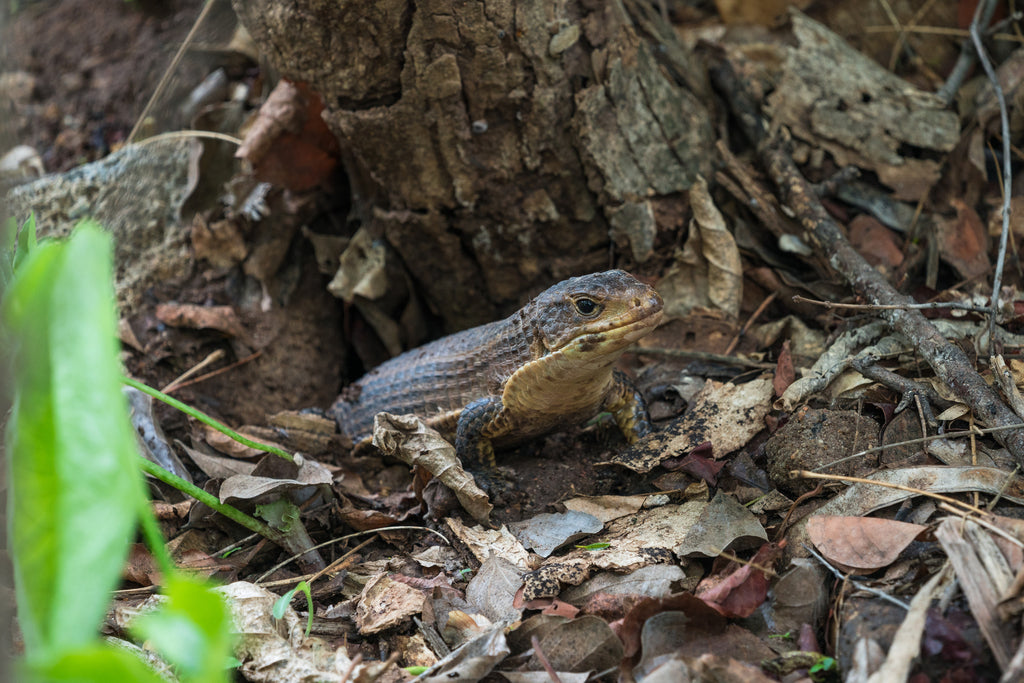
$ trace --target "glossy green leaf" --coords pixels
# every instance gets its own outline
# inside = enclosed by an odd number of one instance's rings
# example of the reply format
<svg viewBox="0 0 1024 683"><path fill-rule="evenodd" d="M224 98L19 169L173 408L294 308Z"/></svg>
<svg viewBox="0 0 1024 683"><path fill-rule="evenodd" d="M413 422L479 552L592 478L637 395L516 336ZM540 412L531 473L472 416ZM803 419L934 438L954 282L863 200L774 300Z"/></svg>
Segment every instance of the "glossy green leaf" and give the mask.
<svg viewBox="0 0 1024 683"><path fill-rule="evenodd" d="M41 660L89 643L96 635L121 569L144 497L134 438L121 389L112 283L112 250L109 236L93 223L80 226L66 242L44 242L29 251L18 265L3 302L3 317L13 354L13 408L6 435L9 473L8 518L20 622L28 658Z"/></svg>
<svg viewBox="0 0 1024 683"><path fill-rule="evenodd" d="M155 611L144 614L132 622L130 631L144 639L169 662L176 666L184 678L195 683L217 683L229 680L227 667L233 637L230 613L224 599L204 583L179 575L170 579L163 590L168 600Z"/></svg>

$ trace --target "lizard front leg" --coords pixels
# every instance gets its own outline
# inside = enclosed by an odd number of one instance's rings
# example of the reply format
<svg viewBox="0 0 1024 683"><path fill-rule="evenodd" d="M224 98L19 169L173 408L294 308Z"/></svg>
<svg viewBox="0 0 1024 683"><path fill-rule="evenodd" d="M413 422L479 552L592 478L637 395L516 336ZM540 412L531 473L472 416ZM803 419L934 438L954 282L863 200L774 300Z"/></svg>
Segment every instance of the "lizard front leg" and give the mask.
<svg viewBox="0 0 1024 683"><path fill-rule="evenodd" d="M496 466L496 458L491 438L494 434L494 423L503 409L501 396L488 396L472 402L463 409L458 419L455 443L456 453L465 466L471 469L479 467L492 471Z"/></svg>
<svg viewBox="0 0 1024 683"><path fill-rule="evenodd" d="M629 443L636 443L641 438L650 433L653 429L644 399L628 377L623 373L617 370L613 374L613 383L605 401L604 410L610 412Z"/></svg>

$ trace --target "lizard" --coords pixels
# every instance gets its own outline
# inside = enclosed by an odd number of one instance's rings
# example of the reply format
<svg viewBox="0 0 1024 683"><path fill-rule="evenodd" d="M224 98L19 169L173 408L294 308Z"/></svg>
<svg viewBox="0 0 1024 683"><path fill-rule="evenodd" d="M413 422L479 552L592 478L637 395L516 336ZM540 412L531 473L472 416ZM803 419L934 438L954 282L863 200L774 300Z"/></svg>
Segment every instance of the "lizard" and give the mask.
<svg viewBox="0 0 1024 683"><path fill-rule="evenodd" d="M662 319L663 302L657 291L620 269L569 278L549 288L507 318L455 333L404 353L381 364L344 390L329 410L341 429L360 449L368 445L376 413L415 414L455 442L456 453L465 466L479 465L492 470L496 465L495 448L507 448L592 417L603 411L610 412L631 444L652 430L642 396L614 365L629 345L652 331Z"/></svg>

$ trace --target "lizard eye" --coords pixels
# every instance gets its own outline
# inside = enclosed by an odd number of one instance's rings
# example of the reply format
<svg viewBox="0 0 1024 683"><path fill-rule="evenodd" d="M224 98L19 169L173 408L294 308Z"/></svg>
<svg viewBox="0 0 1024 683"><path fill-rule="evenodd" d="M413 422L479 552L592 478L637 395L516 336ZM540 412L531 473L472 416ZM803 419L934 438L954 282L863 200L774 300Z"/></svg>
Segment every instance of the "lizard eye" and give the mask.
<svg viewBox="0 0 1024 683"><path fill-rule="evenodd" d="M599 308L598 304L589 298L582 298L575 300L574 304L579 313L585 316L593 316L598 312Z"/></svg>

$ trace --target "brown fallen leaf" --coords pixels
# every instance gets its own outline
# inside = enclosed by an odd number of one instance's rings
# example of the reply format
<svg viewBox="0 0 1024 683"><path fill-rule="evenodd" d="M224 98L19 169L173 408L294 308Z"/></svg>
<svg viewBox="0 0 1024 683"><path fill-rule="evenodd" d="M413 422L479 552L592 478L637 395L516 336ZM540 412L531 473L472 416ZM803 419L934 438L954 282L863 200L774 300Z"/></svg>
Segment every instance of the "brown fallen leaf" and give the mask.
<svg viewBox="0 0 1024 683"><path fill-rule="evenodd" d="M156 308L156 317L162 322L173 327L196 329L211 329L219 331L230 337L245 339L244 329L234 309L229 306L204 306L192 304L159 304Z"/></svg>
<svg viewBox="0 0 1024 683"><path fill-rule="evenodd" d="M962 278L971 279L985 274L991 266L987 251L988 240L985 227L975 210L957 198L952 198L949 203L956 211L956 217L938 221L937 232L939 239L939 249L941 257L955 269Z"/></svg>
<svg viewBox="0 0 1024 683"><path fill-rule="evenodd" d="M437 431L428 427L416 416L397 416L386 413L379 413L374 420L373 445L383 453L397 458L410 465L424 467L455 493L463 507L478 521L487 524L493 508L486 495L476 484L472 476L464 470L453 446L443 439Z"/></svg>
<svg viewBox="0 0 1024 683"><path fill-rule="evenodd" d="M909 543L926 530L925 526L880 518L836 516L817 516L808 519L807 530L811 541L828 560L848 571L859 573L868 573L891 564Z"/></svg>
<svg viewBox="0 0 1024 683"><path fill-rule="evenodd" d="M321 115L324 107L320 97L307 86L282 79L261 107L235 156L251 162L257 179L297 192L309 191L328 178L338 163L339 153L336 139L330 132Z"/></svg>
<svg viewBox="0 0 1024 683"><path fill-rule="evenodd" d="M878 267L884 272L891 273L903 263L904 257L901 247L897 242L895 234L876 219L865 214L861 214L854 218L848 226L850 242L871 265Z"/></svg>
<svg viewBox="0 0 1024 683"><path fill-rule="evenodd" d="M776 396L781 397L787 388L792 384L796 377L791 351L791 339L786 339L783 343L777 362L775 374L773 378L773 386Z"/></svg>
<svg viewBox="0 0 1024 683"><path fill-rule="evenodd" d="M708 577L698 587L696 596L725 617L748 617L767 599L768 577L761 568L770 568L781 555L786 542L776 543L768 543L763 545L749 562L740 566L733 572L723 577Z"/></svg>

